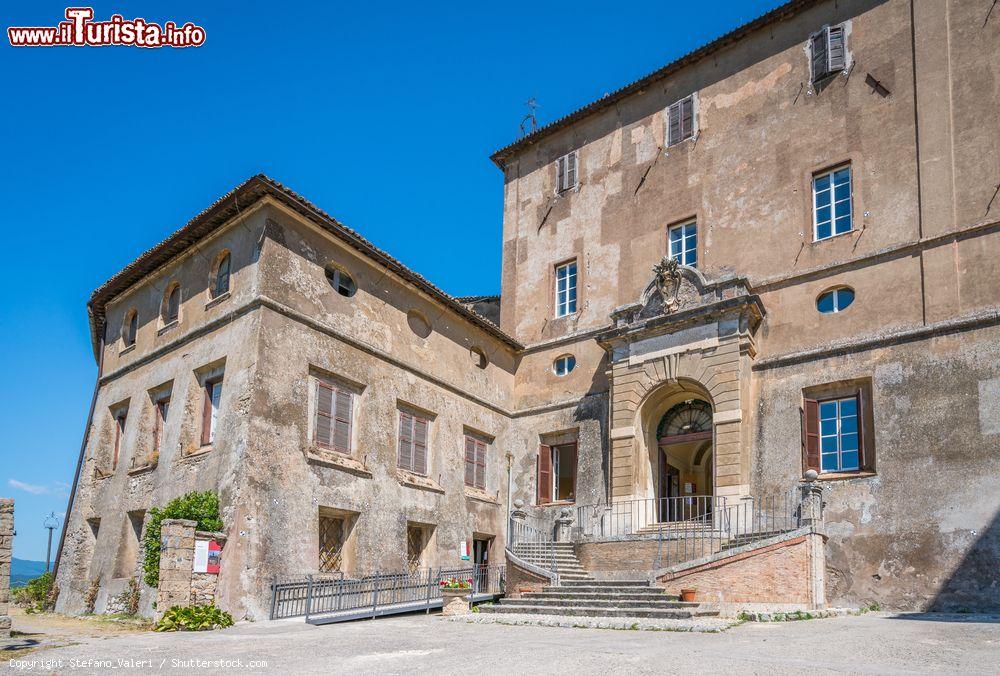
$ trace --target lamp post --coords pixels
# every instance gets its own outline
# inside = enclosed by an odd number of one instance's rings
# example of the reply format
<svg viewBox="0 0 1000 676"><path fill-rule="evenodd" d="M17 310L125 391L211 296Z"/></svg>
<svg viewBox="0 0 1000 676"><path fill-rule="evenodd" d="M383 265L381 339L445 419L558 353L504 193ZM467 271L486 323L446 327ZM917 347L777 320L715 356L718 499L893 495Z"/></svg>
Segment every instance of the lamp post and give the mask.
<svg viewBox="0 0 1000 676"><path fill-rule="evenodd" d="M44 527L49 530L48 537L48 543L46 559L46 565L45 572L48 572L50 568L51 556L51 550L53 530L59 526L59 520L53 512L50 512L43 522Z"/></svg>

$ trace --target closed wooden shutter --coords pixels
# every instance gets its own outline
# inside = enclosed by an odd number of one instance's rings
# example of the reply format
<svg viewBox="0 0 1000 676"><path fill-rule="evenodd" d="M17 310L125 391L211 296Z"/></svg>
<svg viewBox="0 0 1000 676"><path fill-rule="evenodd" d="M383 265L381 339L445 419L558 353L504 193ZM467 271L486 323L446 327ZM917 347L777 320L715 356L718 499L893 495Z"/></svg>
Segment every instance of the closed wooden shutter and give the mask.
<svg viewBox="0 0 1000 676"><path fill-rule="evenodd" d="M476 452L475 463L475 469L474 478L475 486L484 490L486 483L485 479L486 467L486 459L487 447L486 443L480 440L475 440L475 447Z"/></svg>
<svg viewBox="0 0 1000 676"><path fill-rule="evenodd" d="M829 61L828 48L828 32L825 28L811 37L811 53L812 81L816 82L826 76L828 72Z"/></svg>
<svg viewBox="0 0 1000 676"><path fill-rule="evenodd" d="M681 140L692 137L694 132L693 97L689 97L680 102L681 132Z"/></svg>
<svg viewBox="0 0 1000 676"><path fill-rule="evenodd" d="M399 412L399 419L398 463L399 468L411 470L413 465L412 422L412 416L404 412Z"/></svg>
<svg viewBox="0 0 1000 676"><path fill-rule="evenodd" d="M320 380L316 380L316 411L314 423L314 440L317 445L324 448L331 448L333 444L333 428L332 424L334 405L336 394L334 388L329 384Z"/></svg>
<svg viewBox="0 0 1000 676"><path fill-rule="evenodd" d="M547 445L541 445L539 450L538 461L538 503L542 504L552 502L552 454L551 447Z"/></svg>
<svg viewBox="0 0 1000 676"><path fill-rule="evenodd" d="M802 428L803 432L803 449L806 469L812 469L821 473L820 429L818 401L811 399L804 399Z"/></svg>
<svg viewBox="0 0 1000 676"><path fill-rule="evenodd" d="M575 151L567 155L566 164L567 162L566 173L567 178L566 182L565 189L570 189L576 186L577 180L577 154Z"/></svg>
<svg viewBox="0 0 1000 676"><path fill-rule="evenodd" d="M477 451L476 446L476 441L471 437L465 436L465 460L464 483L468 486L475 486L475 477L476 455Z"/></svg>
<svg viewBox="0 0 1000 676"><path fill-rule="evenodd" d="M681 122L681 108L679 103L675 103L668 108L668 145L673 145L680 142L682 129Z"/></svg>
<svg viewBox="0 0 1000 676"><path fill-rule="evenodd" d="M414 416L413 451L413 471L418 474L427 475L427 451L428 421Z"/></svg>
<svg viewBox="0 0 1000 676"><path fill-rule="evenodd" d="M342 389L336 389L335 394L334 423L333 432L333 445L335 450L347 454L351 453L351 424L353 409L353 394Z"/></svg>
<svg viewBox="0 0 1000 676"><path fill-rule="evenodd" d="M565 190L566 178L566 157L560 157L557 161L557 191Z"/></svg>
<svg viewBox="0 0 1000 676"><path fill-rule="evenodd" d="M846 65L846 55L843 26L831 26L827 31L828 35L828 72L832 73L843 70Z"/></svg>

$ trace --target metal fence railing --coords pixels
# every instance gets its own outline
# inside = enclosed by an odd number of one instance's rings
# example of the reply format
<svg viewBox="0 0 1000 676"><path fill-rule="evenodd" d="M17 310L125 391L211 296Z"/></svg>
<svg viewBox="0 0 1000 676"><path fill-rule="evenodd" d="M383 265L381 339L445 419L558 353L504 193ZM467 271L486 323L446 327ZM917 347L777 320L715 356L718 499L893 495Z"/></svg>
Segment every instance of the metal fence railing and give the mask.
<svg viewBox="0 0 1000 676"><path fill-rule="evenodd" d="M471 596L488 597L504 593L506 578L504 566L474 565L473 566L385 572L350 576L340 573L307 575L274 579L271 586L270 620L303 616L308 621L311 616L325 614L370 611L372 617L381 614L387 609L412 605L419 609L428 609L441 602L441 581L457 578L471 583Z"/></svg>
<svg viewBox="0 0 1000 676"><path fill-rule="evenodd" d="M530 517L526 519L511 519L509 531L511 536L507 548L516 556L525 556L530 553L530 562L552 573L554 579L552 583L558 585L558 562L556 556L555 540L553 527Z"/></svg>
<svg viewBox="0 0 1000 676"><path fill-rule="evenodd" d="M627 500L607 504L578 506L577 511L577 526L581 535L588 537L616 537L640 534L655 535L661 525L675 525L683 524L693 528L703 528L710 524L717 511L726 506L726 497L703 495Z"/></svg>
<svg viewBox="0 0 1000 676"><path fill-rule="evenodd" d="M655 525L658 544L655 568L669 567L704 557L793 530L801 525L801 501L798 492L745 498L734 504L723 503L708 516L701 519L703 527L677 527L677 524L666 522Z"/></svg>

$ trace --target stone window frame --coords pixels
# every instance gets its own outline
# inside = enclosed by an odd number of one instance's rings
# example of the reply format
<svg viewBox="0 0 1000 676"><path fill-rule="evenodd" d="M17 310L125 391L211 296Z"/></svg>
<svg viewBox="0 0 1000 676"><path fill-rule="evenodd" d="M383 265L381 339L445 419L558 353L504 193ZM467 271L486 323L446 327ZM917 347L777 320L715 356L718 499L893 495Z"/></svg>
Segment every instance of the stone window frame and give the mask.
<svg viewBox="0 0 1000 676"><path fill-rule="evenodd" d="M564 353L555 358L552 363L552 373L557 377L561 378L567 376L576 368L577 362L575 355L568 353ZM560 362L564 362L565 365L562 373L560 373Z"/></svg>
<svg viewBox="0 0 1000 676"><path fill-rule="evenodd" d="M490 449L493 444L493 439L485 435L466 428L463 433L463 483L466 488L481 491L486 491ZM477 474L481 467L482 479L480 484ZM472 444L472 453L470 457L470 444ZM472 479L470 484L470 472Z"/></svg>
<svg viewBox="0 0 1000 676"><path fill-rule="evenodd" d="M135 347L137 341L138 325L138 312L135 307L131 307L128 311L126 311L123 317L120 335L122 340L122 346L121 353Z"/></svg>
<svg viewBox="0 0 1000 676"><path fill-rule="evenodd" d="M310 364L308 371L308 399L307 414L308 446L321 451L327 451L336 453L341 456L355 458L358 452L358 424L362 402L362 398L366 389L366 385ZM317 428L316 424L318 404L318 389L321 383L351 397L351 408L349 424L349 448L343 449L319 444L317 440Z"/></svg>
<svg viewBox="0 0 1000 676"><path fill-rule="evenodd" d="M574 430L561 432L547 433L540 436L538 453L536 457L536 505L546 505L573 504L576 499L579 476L579 430ZM558 499L558 487L555 469L555 464L552 459L552 450L558 448L565 448L573 446L574 461L572 474L573 488L568 498ZM548 499L545 499L546 492L541 489L548 474ZM547 465L543 460L547 453L549 459Z"/></svg>
<svg viewBox="0 0 1000 676"><path fill-rule="evenodd" d="M207 289L209 303L229 297L232 287L232 251L228 248L223 248L215 257L210 268ZM225 288L220 290L220 270L224 261L228 263L225 278Z"/></svg>
<svg viewBox="0 0 1000 676"><path fill-rule="evenodd" d="M111 416L114 436L109 461L110 473L114 474L121 460L125 442L125 438L128 428L127 424L130 405L130 399L127 399L122 402L112 405L109 409Z"/></svg>
<svg viewBox="0 0 1000 676"><path fill-rule="evenodd" d="M580 310L580 267L578 257L574 257L556 263L552 268L553 280L552 298L554 303L553 308L553 315L557 320L577 315ZM567 269L567 274L565 312L560 313L560 305L559 273L563 268ZM568 268L573 265L573 286L569 287L569 276ZM568 296L571 288L574 293L572 299ZM570 311L570 302L572 302L572 310Z"/></svg>
<svg viewBox="0 0 1000 676"><path fill-rule="evenodd" d="M874 386L871 377L862 377L806 387L802 391L802 405L800 409L802 441L802 473L811 469L817 471L819 480L833 480L875 476L877 472L877 454L875 440L875 431L873 393ZM847 471L823 471L821 465L821 457L818 463L810 462L809 455L810 437L819 435L818 403L852 397L858 398L859 430L859 469ZM811 401L817 405L815 428L810 420Z"/></svg>
<svg viewBox="0 0 1000 676"><path fill-rule="evenodd" d="M160 326L161 330L171 327L179 323L183 298L182 288L178 281L172 280L166 287L161 301L160 314ZM175 291L177 295L176 302L176 308L171 308L171 297Z"/></svg>
<svg viewBox="0 0 1000 676"><path fill-rule="evenodd" d="M398 400L397 404L396 439L396 468L414 475L429 478L432 474L433 468L433 436L436 414L411 404ZM416 461L417 441L416 436L419 421L425 425L424 452L424 464L421 468ZM406 439L404 426L409 418L410 464L404 464L404 459L402 455L403 445Z"/></svg>
<svg viewBox="0 0 1000 676"><path fill-rule="evenodd" d="M694 268L698 268L698 222L696 217L692 217L667 226L666 240L667 244L667 253L668 257L677 260L679 264ZM672 234L678 231L682 232L680 240L682 247L679 251L674 252ZM687 241L690 237L684 230L689 227L694 227L694 245L689 251L687 248ZM693 258L693 262L688 262L689 254Z"/></svg>

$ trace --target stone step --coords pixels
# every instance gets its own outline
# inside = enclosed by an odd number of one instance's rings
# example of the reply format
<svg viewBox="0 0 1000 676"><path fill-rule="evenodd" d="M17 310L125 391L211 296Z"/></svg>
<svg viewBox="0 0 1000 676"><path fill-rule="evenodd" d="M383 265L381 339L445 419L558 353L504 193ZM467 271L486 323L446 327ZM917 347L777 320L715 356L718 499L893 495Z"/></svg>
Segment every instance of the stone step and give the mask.
<svg viewBox="0 0 1000 676"><path fill-rule="evenodd" d="M632 600L610 599L560 599L531 597L518 599L503 599L501 603L506 606L552 607L556 606L570 608L582 607L603 608L639 608L662 609L685 609L696 608L701 605L696 602L688 602L672 601L668 599L648 599Z"/></svg>
<svg viewBox="0 0 1000 676"><path fill-rule="evenodd" d="M521 559L529 561L546 561L550 562L554 561L557 563L571 565L569 564L579 565L579 560L575 557L552 557L540 555L528 554L519 556Z"/></svg>
<svg viewBox="0 0 1000 676"><path fill-rule="evenodd" d="M651 584L649 580L594 580L586 584L589 586L609 588L607 587L651 587Z"/></svg>
<svg viewBox="0 0 1000 676"><path fill-rule="evenodd" d="M541 587L543 592L576 593L631 594L642 587L620 587L594 586L597 581L592 579L584 580L580 580L560 578L561 585L553 585Z"/></svg>
<svg viewBox="0 0 1000 676"><path fill-rule="evenodd" d="M704 617L718 615L718 611L710 611L697 608L683 609L664 609L644 607L630 608L583 607L547 606L512 606L502 603L498 605L479 605L480 612L487 613L513 614L557 615L583 617L625 617L671 619L689 619L693 617Z"/></svg>
<svg viewBox="0 0 1000 676"><path fill-rule="evenodd" d="M583 599L598 600L642 600L646 599L652 602L661 600L674 601L679 601L679 596L666 594L663 590L657 592L651 590L647 593L630 592L612 593L571 591L567 588L554 587L562 591L525 592L521 598Z"/></svg>

